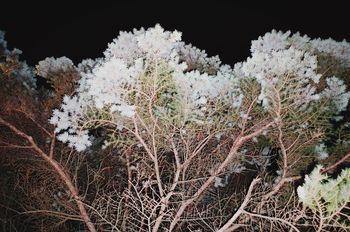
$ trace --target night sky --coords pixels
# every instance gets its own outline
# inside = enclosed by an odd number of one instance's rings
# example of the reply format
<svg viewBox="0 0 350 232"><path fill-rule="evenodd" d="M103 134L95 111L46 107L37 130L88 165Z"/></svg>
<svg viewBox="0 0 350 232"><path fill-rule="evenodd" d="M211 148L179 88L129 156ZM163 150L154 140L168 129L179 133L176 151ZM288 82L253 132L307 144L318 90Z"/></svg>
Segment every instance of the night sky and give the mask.
<svg viewBox="0 0 350 232"><path fill-rule="evenodd" d="M172 30L176 29L183 32L183 40L207 51L209 55L219 55L223 62L229 64L245 60L249 53L250 41L274 29L295 32L299 31L312 37L331 38L338 40L346 39L350 42L350 17L349 8L334 1L322 3L322 0L316 5L306 5L293 1L281 1L277 4L264 4L256 5L254 0L244 5L239 3L224 3L220 1L188 3L173 0L157 4L145 1L141 4L134 1L125 1L125 3L111 4L112 1L94 1L94 5L87 3L76 5L59 1L47 1L46 5L38 4L24 5L19 1L11 1L15 3L2 5L0 12L0 30L6 31L6 38L10 48L20 48L23 52L22 59L33 65L46 57L52 56L56 57L65 56L70 58L77 64L83 59L101 57L109 42L115 38L120 30L130 31L134 28L151 27L158 23L167 30Z"/></svg>

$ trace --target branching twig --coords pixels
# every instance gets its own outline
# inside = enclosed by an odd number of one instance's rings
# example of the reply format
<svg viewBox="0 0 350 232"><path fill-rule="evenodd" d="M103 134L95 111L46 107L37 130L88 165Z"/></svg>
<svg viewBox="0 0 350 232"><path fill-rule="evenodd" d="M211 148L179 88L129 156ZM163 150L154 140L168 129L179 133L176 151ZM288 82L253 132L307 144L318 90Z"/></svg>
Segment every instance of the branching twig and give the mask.
<svg viewBox="0 0 350 232"><path fill-rule="evenodd" d="M249 212L248 212L243 209L243 212L242 213L246 214L253 217L257 217L273 221L277 221L288 225L289 226L294 230L298 232L299 232L301 231L297 228L291 223L286 220L285 220L281 218L271 217L262 215Z"/></svg>
<svg viewBox="0 0 350 232"><path fill-rule="evenodd" d="M173 231L178 222L179 222L180 218L185 211L187 207L196 201L203 193L214 181L217 175L219 175L227 166L237 154L238 151L241 146L247 141L259 135L264 131L270 127L275 124L275 122L271 122L261 127L255 131L249 134L244 136L242 135L237 136L231 148L229 153L226 158L212 174L207 180L196 192L192 197L184 201L180 206L176 213L174 218L170 224L169 228L169 232Z"/></svg>
<svg viewBox="0 0 350 232"><path fill-rule="evenodd" d="M251 197L251 196L254 186L261 180L258 178L252 181L245 196L244 200L239 208L234 214L217 232L226 232L232 225L236 220L244 211L244 209L247 205Z"/></svg>
<svg viewBox="0 0 350 232"><path fill-rule="evenodd" d="M338 166L344 162L348 159L350 158L350 152L347 154L342 158L333 164L329 166L322 169L321 170L322 173L325 173L330 171L336 168L338 167L336 166Z"/></svg>
<svg viewBox="0 0 350 232"><path fill-rule="evenodd" d="M79 196L78 191L72 182L69 176L64 170L64 169L58 162L53 159L48 155L40 148L39 147L33 139L33 138L20 130L16 127L10 123L6 121L1 117L0 118L0 124L4 125L10 129L16 134L26 140L31 145L33 150L51 166L60 177L63 182L64 182L75 201L79 209L81 216L82 220L84 221L90 232L97 232L96 228L95 227L91 221L84 206L84 204L81 200Z"/></svg>

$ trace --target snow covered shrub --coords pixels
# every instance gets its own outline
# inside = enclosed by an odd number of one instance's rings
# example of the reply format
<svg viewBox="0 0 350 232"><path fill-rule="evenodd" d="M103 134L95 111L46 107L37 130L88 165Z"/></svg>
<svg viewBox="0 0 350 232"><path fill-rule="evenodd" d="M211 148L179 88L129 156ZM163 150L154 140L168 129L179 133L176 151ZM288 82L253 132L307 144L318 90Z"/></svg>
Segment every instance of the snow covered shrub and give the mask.
<svg viewBox="0 0 350 232"><path fill-rule="evenodd" d="M350 51L350 44L345 40L339 42L335 41L331 38L324 40L320 38L314 39L309 38L306 34L302 36L298 33L291 35L290 30L284 33L280 31L273 30L267 33L263 36L261 36L256 40L252 41L251 50L252 53L256 52L269 53L273 51L278 51L286 49L290 47L294 47L295 49L307 51L313 54L318 55L324 55L333 57L339 61L343 66L349 67L350 63L350 59L349 55Z"/></svg>
<svg viewBox="0 0 350 232"><path fill-rule="evenodd" d="M85 68L80 68L80 78L75 94L64 97L61 108L54 110L50 123L56 126L57 139L80 151L88 150L98 136L105 140L102 148L116 149L127 159L129 188L125 193L129 201L135 202L138 195L142 195L141 202L149 202L148 208L141 214L137 210L137 205L125 204L125 211L136 216L141 222L147 214L153 221L148 224L154 231L168 225L170 231L175 228L188 207L197 201L198 211L204 211L200 203L208 198L207 193L212 187L225 188L236 171L241 172L248 166L253 164L264 169L272 162L278 162L279 175L270 185L271 195L279 190L287 178L304 170L313 158L310 151L315 149L332 127L332 119L336 119L346 109L350 95L341 79L319 72L318 55L333 56L341 66L347 66L347 43L326 42L322 43L303 37L274 31L252 42L252 55L247 60L232 67L221 63L218 57L208 57L205 52L181 41L181 33L165 31L161 26L157 25L153 28L123 32L109 44L103 59L84 61ZM278 158L272 158L261 151L277 147ZM124 215L125 222L120 222L119 226L131 225L128 216ZM148 187L156 195L150 196L142 194ZM211 177L196 182L192 181L207 175ZM97 129L104 132L99 135L90 133ZM132 230L142 225L137 223L128 229ZM222 224L210 222L215 229ZM171 199L180 203L169 204ZM216 204L211 199L206 204ZM216 211L205 210L214 215ZM332 50L326 46L338 47Z"/></svg>
<svg viewBox="0 0 350 232"><path fill-rule="evenodd" d="M79 196L79 202L77 196L87 183L85 179L90 177L90 173L97 170L89 170L83 179L75 180L69 176L81 173L80 167L86 164L86 154L78 154L62 144L57 144L53 128L48 121L52 114L52 109L62 102L57 90L64 91L66 95L70 89L66 86L74 79L71 71L58 69L55 75L50 74L49 78L56 78L55 82L49 82L54 88L54 95L52 88L48 89L40 83L36 85L35 69L27 66L25 62L19 60L20 53L17 48L10 52L0 32L0 149L0 181L1 185L0 196L0 225L2 231L23 231L28 230L39 231L43 228L48 231L76 231L84 227L84 217L88 223L88 215L80 212L86 211L81 201L88 202L88 197ZM80 76L75 70L75 76Z"/></svg>
<svg viewBox="0 0 350 232"><path fill-rule="evenodd" d="M35 92L37 104L40 96L44 110L39 119L47 116L44 124L36 118L31 118L49 137L49 143L38 137L34 137L49 154L44 156L38 148L24 146L39 154L54 168L61 178L79 211L78 220L83 221L90 231L235 231L272 231L299 230L299 225L313 228L315 221L320 222L316 228L330 228L328 219L343 223L346 216L333 217L334 210L325 218L325 211L314 211L310 202L305 200L324 194L319 192L311 196L314 186L332 186L344 192L345 179L335 184L332 179L325 183L314 180L315 172L306 178L305 184L298 188L299 197L304 205L316 215L305 217L309 212L306 208L302 209L289 184L301 179L312 163L322 163L327 171L333 171L349 157L348 119L346 115L350 94L346 85L349 81L350 51L348 42L314 39L296 34L273 31L251 42L251 56L244 61L231 66L221 62L218 56L210 57L205 52L181 40L181 32L164 30L159 24L152 28L135 29L131 32L122 32L108 46L102 57L94 60L87 59L76 65L67 57L43 59L36 67L36 74L45 80L49 90L42 86L43 96ZM6 55L6 62L0 63L2 82L11 75L29 86L28 91L37 91L29 78L24 73L29 73L24 64L18 66L17 56L7 50L5 41L0 33L0 51ZM73 154L86 159L86 171L69 171L64 169ZM16 133L16 128L7 123L0 114L0 122ZM325 208L332 204L328 198L322 198ZM82 176L70 179L69 173ZM55 145L55 139L64 142ZM67 143L68 149L59 149ZM32 144L33 139L23 136ZM63 155L56 160L57 153ZM52 114L47 117L48 108Z"/></svg>
<svg viewBox="0 0 350 232"><path fill-rule="evenodd" d="M233 71L228 65L220 65L220 60L216 57L208 58L205 52L198 49L181 41L181 32L167 32L158 25L154 28L136 30L132 33L123 32L110 44L105 52L105 58L90 62L91 69L86 72L81 72L81 78L77 92L74 97L65 97L61 112L57 109L51 119L52 124L57 125L56 132L64 134L58 138L72 146L78 145L78 150L83 150L92 143L87 134L87 130L94 127L97 119L91 116L90 112L103 110L120 131L135 114L154 114L159 119L174 122L178 125L210 125L215 127L234 124L238 122L239 111L243 98L241 82L253 77L259 84L261 89L258 99L267 111L270 103L274 103L277 90L286 107L309 112L319 106L325 99L329 99L333 102L322 107L326 111L336 116L346 108L350 95L342 81L335 77L326 78L327 86L322 92L318 86L321 76L317 71L317 57L310 53L330 51L324 48L318 50L316 45L311 49L306 50L309 40L297 34L289 38L290 32L284 33L274 31L252 42L252 57L240 65L238 63ZM63 70L74 65L64 57L54 63L50 57L38 64L38 73L45 77L47 70L53 70L59 67ZM332 55L339 57L348 50L344 50L341 54L335 53ZM146 109L152 96L151 109ZM76 144L77 138L81 138L80 145ZM293 41L299 41L295 47ZM303 38L305 45L300 45ZM252 95L249 91L246 95Z"/></svg>
<svg viewBox="0 0 350 232"><path fill-rule="evenodd" d="M217 109L219 107L236 114L243 98L239 86L239 78L235 77L233 70L227 65L219 67L218 62L213 62L204 52L197 49L180 41L182 33L164 31L158 24L155 28L136 30L132 33L123 33L109 45L105 53L105 59L97 60L91 72L81 73L82 77L76 95L72 97L65 96L61 111L56 109L50 123L57 125L56 132L62 132L58 138L82 151L91 144L86 130L94 127L100 121L94 117L101 117L100 113L104 112L107 116L104 124L109 124L121 132L123 128L132 129L132 119L136 114L142 117L157 117L158 123L170 124L174 123L177 127L191 127L193 124L218 127L220 123L227 123L232 120ZM215 69L215 74L210 74L202 71L210 68ZM39 63L38 69L51 69Z"/></svg>

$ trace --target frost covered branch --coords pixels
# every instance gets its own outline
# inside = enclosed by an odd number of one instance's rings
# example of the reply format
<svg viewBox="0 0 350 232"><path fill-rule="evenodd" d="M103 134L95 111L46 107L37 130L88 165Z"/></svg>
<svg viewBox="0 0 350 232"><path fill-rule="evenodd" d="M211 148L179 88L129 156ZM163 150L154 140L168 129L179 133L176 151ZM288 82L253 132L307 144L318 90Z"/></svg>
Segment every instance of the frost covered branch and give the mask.
<svg viewBox="0 0 350 232"><path fill-rule="evenodd" d="M329 223L336 223L339 229L346 218L344 210L334 211L326 216L324 196L316 202L315 208L302 200L303 204L314 213L308 218L292 192L296 180L301 178L311 163L322 163L326 167L323 171L333 170L346 162L348 155L341 157L350 145L350 136L343 136L334 142L339 132L334 125L341 125L341 133L348 134L348 105L350 94L348 87L350 75L350 44L344 41L314 39L296 34L272 31L252 42L250 57L232 67L221 62L218 56L210 57L205 52L181 40L181 32L164 30L159 24L152 28L135 29L131 32L122 32L109 44L102 58L85 60L76 66L68 57L47 58L36 65L36 74L46 79L53 89L43 90L42 103L53 114L44 119L54 128L55 135L46 139L48 155L37 146L36 151L57 171L74 197L83 219L90 230L117 231L232 231L239 227L242 231L265 230L281 231L286 227L298 232L305 221L318 222L314 226L319 230L330 228ZM86 157L87 169L79 172L87 179L82 181L85 189L84 197L88 197L92 205L84 205L73 182L54 159L55 147L65 145ZM19 51L9 51L0 32L0 52L5 55L7 61L0 63L1 81L16 81L38 98L35 85L30 81L34 76L34 71L18 60ZM313 177L317 175L313 171L298 191L300 200L307 196L305 188L315 186ZM1 106L8 115L15 111L10 99ZM334 182L318 173L329 185ZM29 147L34 149L34 140L21 136L32 143ZM38 124L47 135L47 127ZM8 145L13 143L5 139L3 144ZM87 214L85 207L91 209L91 215ZM337 188L343 190L343 185L338 183ZM28 147L20 143L17 148ZM347 180L348 176L342 174L342 179Z"/></svg>

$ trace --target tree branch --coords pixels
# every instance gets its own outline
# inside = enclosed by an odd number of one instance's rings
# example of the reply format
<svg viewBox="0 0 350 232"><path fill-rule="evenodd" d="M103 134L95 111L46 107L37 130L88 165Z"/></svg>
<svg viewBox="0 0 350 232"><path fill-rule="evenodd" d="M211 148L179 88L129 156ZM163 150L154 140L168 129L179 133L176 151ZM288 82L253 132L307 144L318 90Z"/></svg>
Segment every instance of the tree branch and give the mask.
<svg viewBox="0 0 350 232"><path fill-rule="evenodd" d="M234 214L217 232L227 232L227 231L236 220L244 211L244 209L247 205L251 197L252 192L254 187L260 180L259 178L255 178L251 183L249 187L244 200L239 208Z"/></svg>
<svg viewBox="0 0 350 232"><path fill-rule="evenodd" d="M26 140L31 145L33 150L51 166L59 176L61 179L65 184L75 201L78 207L82 219L88 228L90 232L97 232L96 228L95 227L91 221L84 206L84 205L79 196L78 191L75 187L70 178L68 174L65 172L63 167L49 155L46 154L35 142L32 137L23 132L16 127L10 123L6 121L1 117L0 118L0 124L4 125L10 129L16 134Z"/></svg>
<svg viewBox="0 0 350 232"><path fill-rule="evenodd" d="M275 124L275 122L271 122L256 130L256 131L245 136L239 135L235 140L231 148L229 153L226 158L221 164L213 173L208 179L197 191L192 197L184 201L179 208L173 220L170 224L169 228L169 232L173 231L187 207L197 200L203 193L214 181L216 177L217 176L222 172L237 154L238 149L243 145L243 143L259 135L264 131L270 127Z"/></svg>

